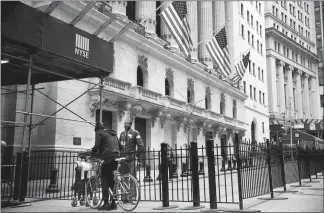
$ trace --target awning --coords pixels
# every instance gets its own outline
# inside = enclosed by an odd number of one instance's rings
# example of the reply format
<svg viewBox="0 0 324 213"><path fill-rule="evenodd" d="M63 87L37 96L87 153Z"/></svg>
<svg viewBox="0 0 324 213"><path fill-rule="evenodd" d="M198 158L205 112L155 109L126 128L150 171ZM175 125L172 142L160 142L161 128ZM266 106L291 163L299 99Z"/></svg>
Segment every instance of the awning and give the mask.
<svg viewBox="0 0 324 213"><path fill-rule="evenodd" d="M297 129L312 130L323 130L323 119L292 119L293 127L293 128ZM279 129L276 127L280 127L281 128L285 123L285 121L281 119L271 119L270 122L270 130L272 125L273 127L273 129ZM287 120L286 123L289 124L289 120Z"/></svg>
<svg viewBox="0 0 324 213"><path fill-rule="evenodd" d="M1 37L2 43L1 52L1 60L9 60L9 63L1 64L1 80L2 86L16 84L27 84L27 75L29 67L32 67L32 72L31 83L34 84L46 82L94 77L106 76L113 71L113 56L114 58L113 44L99 38L40 11L20 2L1 2L1 28L2 32Z"/></svg>

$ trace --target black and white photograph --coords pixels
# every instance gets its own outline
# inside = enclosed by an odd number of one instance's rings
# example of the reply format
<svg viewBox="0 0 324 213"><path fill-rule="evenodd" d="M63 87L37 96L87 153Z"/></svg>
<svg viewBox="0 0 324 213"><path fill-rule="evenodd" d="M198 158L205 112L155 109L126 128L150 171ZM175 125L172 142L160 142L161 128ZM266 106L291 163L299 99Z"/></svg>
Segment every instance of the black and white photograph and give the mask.
<svg viewBox="0 0 324 213"><path fill-rule="evenodd" d="M240 1L236 0L184 1L72 1L1 1L1 212L203 212L324 212L324 50L324 1Z"/></svg>

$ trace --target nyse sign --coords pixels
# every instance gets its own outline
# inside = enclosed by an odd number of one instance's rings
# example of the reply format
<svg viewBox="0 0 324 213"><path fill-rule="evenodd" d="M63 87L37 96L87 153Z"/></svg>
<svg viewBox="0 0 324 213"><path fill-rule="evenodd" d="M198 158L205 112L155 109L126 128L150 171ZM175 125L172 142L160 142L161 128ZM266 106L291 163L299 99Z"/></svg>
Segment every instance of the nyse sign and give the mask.
<svg viewBox="0 0 324 213"><path fill-rule="evenodd" d="M89 39L82 36L78 34L76 34L75 49L75 54L82 57L87 58L89 58Z"/></svg>

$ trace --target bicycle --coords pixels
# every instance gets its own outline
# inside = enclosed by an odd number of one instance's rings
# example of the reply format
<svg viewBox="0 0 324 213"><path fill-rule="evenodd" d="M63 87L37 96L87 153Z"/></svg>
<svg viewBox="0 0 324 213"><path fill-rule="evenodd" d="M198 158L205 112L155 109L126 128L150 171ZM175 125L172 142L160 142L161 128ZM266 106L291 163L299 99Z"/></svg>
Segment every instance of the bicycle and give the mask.
<svg viewBox="0 0 324 213"><path fill-rule="evenodd" d="M1 203L7 205L5 204L9 204L11 199L12 199L13 195L12 190L12 186L10 182L6 180L1 179Z"/></svg>
<svg viewBox="0 0 324 213"><path fill-rule="evenodd" d="M114 189L109 188L109 195L117 200L118 205L125 211L131 211L135 209L138 205L139 201L139 185L137 181L134 177L129 174L122 175L119 173L119 169L122 163L127 159L123 157L115 160L118 162L117 170L114 171L114 180L115 182ZM97 163L96 170L96 175L91 177L86 181L85 186L85 199L86 205L92 207L90 208L96 209L100 207L103 202L101 195L102 195L100 190L101 186L101 168L103 161L99 159L92 157L86 157L90 163ZM129 209L126 204L134 204ZM135 188L130 187L134 186Z"/></svg>

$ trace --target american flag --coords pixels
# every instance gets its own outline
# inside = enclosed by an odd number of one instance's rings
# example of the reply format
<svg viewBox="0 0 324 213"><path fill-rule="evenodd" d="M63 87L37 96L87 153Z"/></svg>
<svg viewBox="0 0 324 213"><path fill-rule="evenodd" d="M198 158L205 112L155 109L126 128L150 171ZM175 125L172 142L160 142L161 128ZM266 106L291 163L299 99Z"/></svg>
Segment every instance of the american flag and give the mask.
<svg viewBox="0 0 324 213"><path fill-rule="evenodd" d="M233 83L236 83L244 77L245 72L250 60L250 51L246 54L248 55L243 56L243 58L235 67L236 72L232 79Z"/></svg>
<svg viewBox="0 0 324 213"><path fill-rule="evenodd" d="M228 47L227 42L227 38L226 33L225 26L224 26L211 41L206 44L207 49L215 63L219 67L222 74L226 77L231 73L230 63Z"/></svg>
<svg viewBox="0 0 324 213"><path fill-rule="evenodd" d="M186 1L174 1L161 13L161 17L164 22L171 33L173 37L176 41L180 48L186 56L189 56L192 48L193 44L191 37L191 32L189 24L187 18L187 8Z"/></svg>

